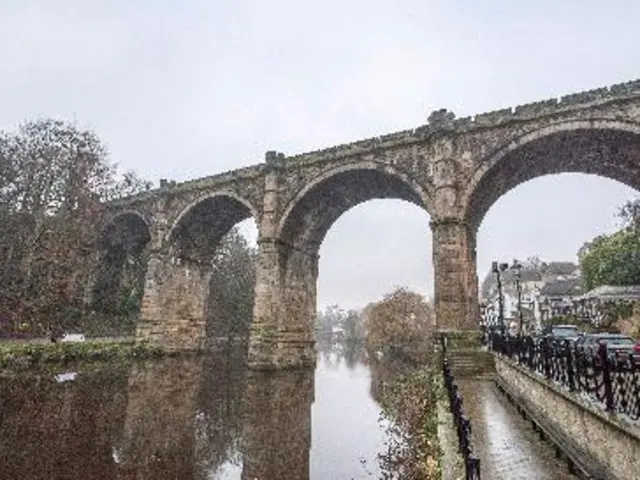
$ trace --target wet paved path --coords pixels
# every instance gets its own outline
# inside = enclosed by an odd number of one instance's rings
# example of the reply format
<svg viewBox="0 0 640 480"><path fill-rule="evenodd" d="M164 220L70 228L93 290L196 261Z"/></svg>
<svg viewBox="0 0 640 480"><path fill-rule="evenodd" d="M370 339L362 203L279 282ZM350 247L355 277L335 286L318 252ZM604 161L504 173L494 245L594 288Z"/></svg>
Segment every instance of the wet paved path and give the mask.
<svg viewBox="0 0 640 480"><path fill-rule="evenodd" d="M539 440L530 423L524 421L515 409L497 389L492 381L457 380L463 400L464 409L472 423L472 445L481 462L481 475L484 480L566 480L578 478L568 473L565 463L555 458L554 449L550 444Z"/></svg>

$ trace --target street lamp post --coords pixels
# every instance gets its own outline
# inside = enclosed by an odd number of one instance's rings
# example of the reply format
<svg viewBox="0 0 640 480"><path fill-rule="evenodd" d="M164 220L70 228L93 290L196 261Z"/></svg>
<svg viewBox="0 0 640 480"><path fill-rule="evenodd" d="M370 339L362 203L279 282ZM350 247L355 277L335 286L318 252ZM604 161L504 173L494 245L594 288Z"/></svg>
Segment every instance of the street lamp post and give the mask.
<svg viewBox="0 0 640 480"><path fill-rule="evenodd" d="M543 307L544 305L544 311L543 309L544 314L542 317L543 324L543 328L547 326L550 320L550 302L548 298L549 297L545 297L542 303Z"/></svg>
<svg viewBox="0 0 640 480"><path fill-rule="evenodd" d="M486 314L487 310L485 302L481 302L479 305L480 315L480 324L482 335L483 342L484 342L486 338L487 326L488 328L487 322L487 318Z"/></svg>
<svg viewBox="0 0 640 480"><path fill-rule="evenodd" d="M502 288L501 273L505 271L508 267L508 263L500 263L495 260L492 264L492 272L496 274L498 292L499 316L499 323L501 332L504 336L505 331L504 318L504 302Z"/></svg>
<svg viewBox="0 0 640 480"><path fill-rule="evenodd" d="M521 279L522 265L518 262L515 259L511 268L514 272L517 292L517 305L519 321L519 336L522 337L523 327L522 297Z"/></svg>

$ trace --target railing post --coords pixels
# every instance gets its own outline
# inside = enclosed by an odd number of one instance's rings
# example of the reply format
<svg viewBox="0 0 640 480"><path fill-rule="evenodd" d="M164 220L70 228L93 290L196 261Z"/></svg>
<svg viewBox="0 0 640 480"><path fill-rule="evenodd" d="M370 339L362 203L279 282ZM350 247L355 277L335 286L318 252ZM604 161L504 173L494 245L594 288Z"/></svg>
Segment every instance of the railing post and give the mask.
<svg viewBox="0 0 640 480"><path fill-rule="evenodd" d="M614 410L614 400L612 379L610 367L610 361L606 344L601 342L598 349L598 354L601 365L603 378L605 401L606 410L610 412Z"/></svg>
<svg viewBox="0 0 640 480"><path fill-rule="evenodd" d="M527 355L528 365L530 369L534 369L535 365L535 345L534 341L531 337L527 337Z"/></svg>
<svg viewBox="0 0 640 480"><path fill-rule="evenodd" d="M550 355L551 353L550 343L548 338L544 338L541 346L542 350L541 352L543 359L543 363L544 373L545 377L549 379L551 376Z"/></svg>
<svg viewBox="0 0 640 480"><path fill-rule="evenodd" d="M573 349L571 344L568 339L565 342L565 346L566 364L565 362L566 370L566 374L567 384L570 391L574 391L575 389L574 367L573 354Z"/></svg>
<svg viewBox="0 0 640 480"><path fill-rule="evenodd" d="M447 339L445 334L442 334L440 337L440 341L441 345L443 358L446 358L447 352Z"/></svg>
<svg viewBox="0 0 640 480"><path fill-rule="evenodd" d="M480 471L480 459L474 455L470 455L467 459L466 464L466 480L481 480Z"/></svg>

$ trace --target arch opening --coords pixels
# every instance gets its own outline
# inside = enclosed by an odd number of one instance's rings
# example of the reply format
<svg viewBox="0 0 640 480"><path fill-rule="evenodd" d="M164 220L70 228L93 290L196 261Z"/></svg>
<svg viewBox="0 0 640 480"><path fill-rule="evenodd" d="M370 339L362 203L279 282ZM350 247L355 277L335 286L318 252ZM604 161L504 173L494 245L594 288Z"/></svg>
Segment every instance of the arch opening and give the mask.
<svg viewBox="0 0 640 480"><path fill-rule="evenodd" d="M236 224L253 217L253 213L249 205L235 197L224 194L219 194L200 199L182 212L178 217L167 236L167 243L173 254L180 259L188 261L209 263L213 258L214 254L222 239Z"/></svg>
<svg viewBox="0 0 640 480"><path fill-rule="evenodd" d="M98 240L98 266L90 297L90 308L101 319L97 322L92 322L91 328L98 331L88 333L128 335L134 333L143 293L148 260L146 248L151 239L149 227L143 216L134 212L125 212L113 218L100 233Z"/></svg>
<svg viewBox="0 0 640 480"><path fill-rule="evenodd" d="M328 231L340 216L352 208L369 200L384 199L395 199L407 201L429 211L426 195L395 172L367 167L351 169L328 175L310 186L293 200L285 214L279 228L279 237L290 246L295 246L296 251L302 251L312 256L318 255L320 246Z"/></svg>
<svg viewBox="0 0 640 480"><path fill-rule="evenodd" d="M172 255L184 263L197 265L207 272L206 280L208 284L204 301L204 317L205 341L208 346L236 340L246 342L251 324L254 300L255 266L257 255L257 230L252 208L241 199L224 194L219 194L201 199L186 209L177 219L167 237L167 246Z"/></svg>
<svg viewBox="0 0 640 480"><path fill-rule="evenodd" d="M433 250L429 216L424 209L406 201L395 199L375 199L357 205L340 216L330 228L321 246L318 262L317 299L315 323L315 339L321 362L330 367L344 361L347 368L353 369L363 358L365 352L383 352L391 357L420 349L418 332L423 321L434 321L433 312L434 281L432 261ZM413 314L421 319L408 324L402 318ZM397 345L397 350L384 351L391 345ZM422 301L418 303L415 293L422 297Z"/></svg>
<svg viewBox="0 0 640 480"><path fill-rule="evenodd" d="M354 310L360 312L368 303L381 300L384 295L401 286L415 287L419 279L428 279L429 275L425 275L430 257L418 268L419 250L398 262L402 266L411 268L412 281L400 280L398 285L389 285L384 279L377 285L373 285L371 272L381 267L393 271L392 260L408 244L400 241L403 231L421 232L428 243L430 238L428 197L420 187L387 167L374 168L367 165L327 174L321 177L306 188L290 203L279 227L279 238L283 244L279 252L280 281L285 293L285 310L283 314L285 327L294 330L310 326L317 331L318 307L330 309L331 305L338 303L338 310ZM392 232L375 224L380 216L387 220L387 224L395 227ZM335 228L351 230L348 241L343 234L332 232ZM357 295L336 295L338 284L340 289L348 290ZM332 278L318 282L319 271L327 273ZM346 266L357 269L360 264L360 275L351 275ZM345 250L339 243L348 244L349 254L338 257ZM324 297L319 305L317 294L319 285ZM395 269L395 278L408 276ZM344 318L353 319L353 311ZM428 288L420 288L420 294ZM321 248L323 253L321 263L320 255ZM324 348L319 340L319 349Z"/></svg>
<svg viewBox="0 0 640 480"><path fill-rule="evenodd" d="M513 329L520 329L520 311L523 317L523 329L541 328L550 312L567 312L574 308L560 303L586 292L578 257L579 250L585 243L602 234L612 234L621 227L615 216L623 204L635 196L640 188L640 129L636 126L606 128L598 125L591 129L582 125L578 128L534 134L527 139L517 141L489 159L479 170L467 191L465 216L474 235L478 235L478 271L480 300L485 306L484 323L495 325L499 318L499 307L496 274L491 272L491 261L513 265L515 259L522 267L519 279L521 291L520 308L518 304L516 270L507 269L502 275L504 322ZM544 299L557 306L546 311Z"/></svg>
<svg viewBox="0 0 640 480"><path fill-rule="evenodd" d="M617 128L576 128L539 135L530 140L515 142L487 160L476 173L465 193L464 204L466 209L464 215L471 229L475 233L487 212L498 199L512 189L525 182L541 176L564 173L580 173L596 175L618 181L634 189L640 189L640 125L629 130Z"/></svg>

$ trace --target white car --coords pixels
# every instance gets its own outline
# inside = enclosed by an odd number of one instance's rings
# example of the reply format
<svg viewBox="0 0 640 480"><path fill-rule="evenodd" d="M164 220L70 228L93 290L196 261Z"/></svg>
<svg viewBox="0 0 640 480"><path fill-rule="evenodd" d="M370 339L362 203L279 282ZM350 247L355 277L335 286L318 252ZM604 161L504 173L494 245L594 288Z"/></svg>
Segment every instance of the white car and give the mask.
<svg viewBox="0 0 640 480"><path fill-rule="evenodd" d="M62 342L84 342L85 338L84 334L70 334L67 333L63 334L60 340Z"/></svg>

